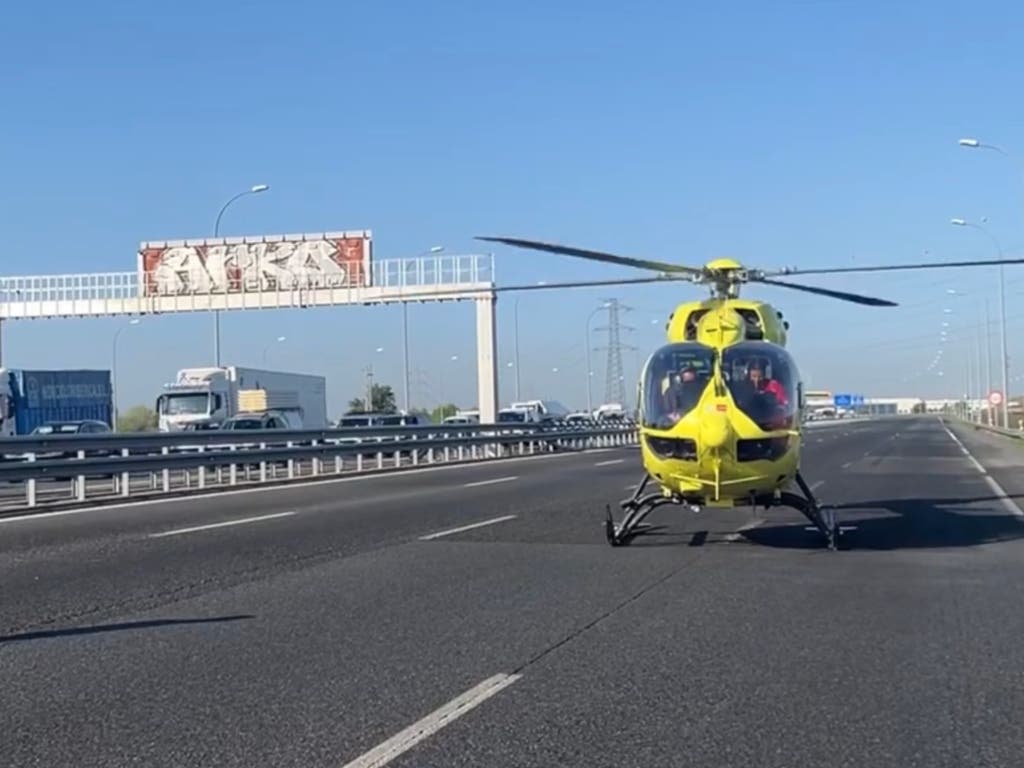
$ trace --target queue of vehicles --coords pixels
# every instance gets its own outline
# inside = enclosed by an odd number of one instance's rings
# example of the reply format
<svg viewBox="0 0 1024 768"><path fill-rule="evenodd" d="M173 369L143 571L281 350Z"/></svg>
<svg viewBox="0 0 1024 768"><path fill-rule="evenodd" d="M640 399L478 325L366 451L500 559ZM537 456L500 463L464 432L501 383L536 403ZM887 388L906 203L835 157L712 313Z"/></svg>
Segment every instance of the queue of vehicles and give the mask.
<svg viewBox="0 0 1024 768"><path fill-rule="evenodd" d="M425 425L431 422L425 415L400 413L348 413L332 424L327 415L326 377L232 366L179 369L173 382L167 383L156 400L158 430L165 432L188 430L236 430L358 428ZM114 419L112 378L109 370L28 370L0 368L0 437L34 434L95 434L111 432ZM514 402L497 413L498 424L539 424L549 422L586 423L626 417L621 405L605 404L593 412L571 412L557 401L540 399ZM442 419L443 426L479 424L479 411L469 408Z"/></svg>

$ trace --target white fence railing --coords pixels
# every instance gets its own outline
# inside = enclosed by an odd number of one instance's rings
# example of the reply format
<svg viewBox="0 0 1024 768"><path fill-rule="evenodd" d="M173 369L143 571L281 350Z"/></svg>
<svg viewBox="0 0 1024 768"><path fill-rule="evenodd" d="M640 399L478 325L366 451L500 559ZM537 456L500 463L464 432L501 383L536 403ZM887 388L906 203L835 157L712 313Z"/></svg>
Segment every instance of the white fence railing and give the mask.
<svg viewBox="0 0 1024 768"><path fill-rule="evenodd" d="M57 436L34 436L0 439L0 512L59 505L109 502L125 498L235 488L242 484L322 479L326 477L431 464L489 460L554 451L574 451L636 444L638 436L634 423L578 424L567 423L474 425L452 425L291 431L281 430L195 431L191 432Z"/></svg>

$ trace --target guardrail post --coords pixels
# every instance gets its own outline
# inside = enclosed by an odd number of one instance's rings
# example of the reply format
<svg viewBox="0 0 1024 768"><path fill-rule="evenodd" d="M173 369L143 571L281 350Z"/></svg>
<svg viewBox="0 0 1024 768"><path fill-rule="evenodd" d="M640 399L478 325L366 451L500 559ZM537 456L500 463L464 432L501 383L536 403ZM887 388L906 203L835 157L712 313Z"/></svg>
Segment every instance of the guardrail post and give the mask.
<svg viewBox="0 0 1024 768"><path fill-rule="evenodd" d="M229 467L229 484L232 486L237 485L237 463L233 460ZM230 447L230 452L235 452L237 448L233 443Z"/></svg>
<svg viewBox="0 0 1024 768"><path fill-rule="evenodd" d="M377 461L377 469L383 469L383 451L379 449L376 455Z"/></svg>
<svg viewBox="0 0 1024 768"><path fill-rule="evenodd" d="M86 497L86 476L83 474L79 474L76 479L76 497L78 501L84 501ZM85 451L80 449L77 453L77 457L80 461L85 459Z"/></svg>
<svg viewBox="0 0 1024 768"><path fill-rule="evenodd" d="M35 507L37 504L37 482L35 478L29 478L26 482L26 502L28 507ZM32 463L36 461L37 457L35 453L30 453L27 462Z"/></svg>
<svg viewBox="0 0 1024 768"><path fill-rule="evenodd" d="M313 476L317 476L321 474L320 459L316 456L311 457L311 473ZM311 445L315 447L319 445L318 441L314 439L311 441Z"/></svg>
<svg viewBox="0 0 1024 768"><path fill-rule="evenodd" d="M295 473L295 463L293 458L289 457L287 461L287 475L288 479L294 479ZM293 441L287 441L286 446L290 450L293 446Z"/></svg>
<svg viewBox="0 0 1024 768"><path fill-rule="evenodd" d="M200 463L197 472L197 487L201 489L206 488L206 480L205 476L206 472L206 468L204 464ZM199 454L203 454L205 451L205 446L199 446L198 450Z"/></svg>
<svg viewBox="0 0 1024 768"><path fill-rule="evenodd" d="M162 475L163 491L167 494L170 490L170 470L166 468L162 470ZM165 446L161 449L161 454L166 457L169 453L169 447Z"/></svg>
<svg viewBox="0 0 1024 768"><path fill-rule="evenodd" d="M356 472L358 473L363 471L363 455L361 452L356 455Z"/></svg>
<svg viewBox="0 0 1024 768"><path fill-rule="evenodd" d="M130 472L126 471L121 473L121 484L120 493L122 497L130 497L130 485L131 479ZM121 451L122 458L127 458L129 455L129 449L123 448Z"/></svg>
<svg viewBox="0 0 1024 768"><path fill-rule="evenodd" d="M339 454L334 455L335 474L342 474L344 465L343 455Z"/></svg>
<svg viewBox="0 0 1024 768"><path fill-rule="evenodd" d="M266 482L267 478L267 464L266 460L261 460L259 464L260 482ZM266 451L266 443L261 441L260 446L261 451Z"/></svg>

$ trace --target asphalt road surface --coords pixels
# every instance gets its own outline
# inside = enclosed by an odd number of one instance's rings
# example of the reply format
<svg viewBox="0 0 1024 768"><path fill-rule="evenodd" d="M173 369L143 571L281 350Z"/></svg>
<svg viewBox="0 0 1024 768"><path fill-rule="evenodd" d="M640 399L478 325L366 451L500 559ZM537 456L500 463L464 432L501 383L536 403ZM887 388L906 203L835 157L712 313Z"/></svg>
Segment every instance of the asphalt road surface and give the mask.
<svg viewBox="0 0 1024 768"><path fill-rule="evenodd" d="M804 474L824 503L835 504L847 531L845 550L829 553L797 513L742 510L696 514L667 507L649 519L660 526L626 548L613 549L603 540L603 509L639 480L637 449L561 455L86 511L0 521L0 766L19 766L415 766L1018 766L1024 753L1024 615L1019 584L1024 578L1024 522L1014 499L1024 498L1024 445L928 417L833 426L808 432Z"/></svg>

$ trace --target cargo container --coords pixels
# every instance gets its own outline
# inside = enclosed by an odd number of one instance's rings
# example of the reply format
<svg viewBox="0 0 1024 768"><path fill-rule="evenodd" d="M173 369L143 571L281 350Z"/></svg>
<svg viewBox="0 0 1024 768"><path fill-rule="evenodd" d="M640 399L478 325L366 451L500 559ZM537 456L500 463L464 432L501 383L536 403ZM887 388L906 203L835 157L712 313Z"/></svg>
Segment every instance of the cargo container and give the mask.
<svg viewBox="0 0 1024 768"><path fill-rule="evenodd" d="M5 437L28 434L43 423L57 421L101 421L112 428L112 391L110 370L24 370L0 368L0 436Z"/></svg>
<svg viewBox="0 0 1024 768"><path fill-rule="evenodd" d="M225 421L238 413L269 409L289 412L292 421L305 429L322 429L327 427L326 380L320 376L246 368L237 366L179 369L176 380L164 385L164 392L157 398L156 407L160 431L219 428Z"/></svg>

